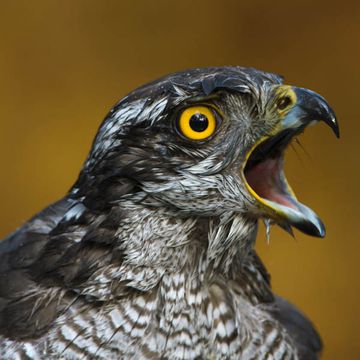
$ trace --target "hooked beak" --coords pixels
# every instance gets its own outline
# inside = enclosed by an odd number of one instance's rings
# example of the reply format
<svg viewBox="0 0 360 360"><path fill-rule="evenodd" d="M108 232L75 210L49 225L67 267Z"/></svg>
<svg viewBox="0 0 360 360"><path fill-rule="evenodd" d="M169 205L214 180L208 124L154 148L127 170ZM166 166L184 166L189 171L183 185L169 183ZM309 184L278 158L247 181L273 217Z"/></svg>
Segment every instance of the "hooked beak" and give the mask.
<svg viewBox="0 0 360 360"><path fill-rule="evenodd" d="M310 124L322 121L326 123L333 131L338 139L340 136L339 128L335 114L333 110L322 96L310 90L302 88L291 87L296 97L296 104L282 121L281 125L284 129L290 127L303 129Z"/></svg>
<svg viewBox="0 0 360 360"><path fill-rule="evenodd" d="M326 123L339 138L339 129L335 114L324 98L315 92L301 88L286 86L282 86L280 90L291 99L292 105L283 116L276 129L271 135L261 138L248 153L242 171L246 186L251 195L257 200L259 205L264 211L266 216L276 221L282 227L291 233L291 225L310 236L325 237L325 226L317 215L309 208L299 202L287 181L283 169L285 148L295 136L300 134L308 125L321 121Z"/></svg>

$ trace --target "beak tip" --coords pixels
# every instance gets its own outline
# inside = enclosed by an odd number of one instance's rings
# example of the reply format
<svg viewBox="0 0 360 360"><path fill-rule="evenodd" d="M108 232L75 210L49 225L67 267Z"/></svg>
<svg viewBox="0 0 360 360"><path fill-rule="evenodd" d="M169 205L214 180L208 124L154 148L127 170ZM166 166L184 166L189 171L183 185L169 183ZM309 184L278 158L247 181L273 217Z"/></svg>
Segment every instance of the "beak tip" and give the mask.
<svg viewBox="0 0 360 360"><path fill-rule="evenodd" d="M323 238L325 237L326 233L325 227L322 222L320 222L316 224L315 223L311 223L301 224L300 226L296 226L299 230L306 234L314 237Z"/></svg>
<svg viewBox="0 0 360 360"><path fill-rule="evenodd" d="M326 234L326 230L325 226L321 220L319 219L321 218L317 218L317 220L315 224L313 221L312 226L313 228L310 234L309 235L317 237L324 238Z"/></svg>
<svg viewBox="0 0 360 360"><path fill-rule="evenodd" d="M337 138L340 138L340 129L335 115L332 111L332 115L331 115L329 120L328 121L324 121L330 126L334 133Z"/></svg>
<svg viewBox="0 0 360 360"><path fill-rule="evenodd" d="M326 229L324 224L322 221L311 209L304 205L299 203L298 206L300 211L297 216L292 219L292 223L291 225L295 227L302 232L308 235L316 237L324 238L326 234Z"/></svg>
<svg viewBox="0 0 360 360"><path fill-rule="evenodd" d="M323 238L325 237L326 233L325 227L323 225L321 229L319 229L319 232L318 237Z"/></svg>
<svg viewBox="0 0 360 360"><path fill-rule="evenodd" d="M302 88L298 88L294 87L294 90L297 97L299 106L303 112L303 120L305 123L310 122L314 120L321 121L325 122L332 130L337 138L340 138L340 131L337 119L335 113L331 107L324 98L320 95L310 90Z"/></svg>
<svg viewBox="0 0 360 360"><path fill-rule="evenodd" d="M336 137L339 139L340 139L340 131L338 126L335 132Z"/></svg>

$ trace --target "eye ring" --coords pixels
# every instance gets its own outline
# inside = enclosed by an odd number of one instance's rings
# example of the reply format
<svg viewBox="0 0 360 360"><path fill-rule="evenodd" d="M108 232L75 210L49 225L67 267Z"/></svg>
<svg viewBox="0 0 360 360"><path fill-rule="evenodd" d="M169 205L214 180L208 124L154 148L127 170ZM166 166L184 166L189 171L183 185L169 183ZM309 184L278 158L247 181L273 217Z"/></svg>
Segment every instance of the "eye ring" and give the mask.
<svg viewBox="0 0 360 360"><path fill-rule="evenodd" d="M192 106L183 110L178 119L177 124L178 131L185 137L191 140L203 140L207 139L213 135L216 130L217 124L216 116L213 109L206 106L199 106Z"/></svg>

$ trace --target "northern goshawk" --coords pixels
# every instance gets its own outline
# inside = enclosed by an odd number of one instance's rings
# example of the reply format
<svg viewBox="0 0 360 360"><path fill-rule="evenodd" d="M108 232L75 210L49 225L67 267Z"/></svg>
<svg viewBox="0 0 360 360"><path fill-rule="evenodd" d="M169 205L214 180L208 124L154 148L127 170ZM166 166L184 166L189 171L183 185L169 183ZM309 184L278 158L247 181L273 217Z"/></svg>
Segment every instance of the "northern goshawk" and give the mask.
<svg viewBox="0 0 360 360"><path fill-rule="evenodd" d="M321 340L310 322L293 306L272 292L267 272L254 250L259 218L278 224L289 232L293 226L306 234L323 237L325 233L323 224L313 211L296 200L283 172L284 151L288 144L310 124L323 120L338 136L339 132L335 114L321 96L309 90L283 84L280 76L242 67L200 68L173 74L139 88L123 99L110 111L100 128L78 179L67 195L35 216L0 244L0 359L316 359L321 349Z"/></svg>

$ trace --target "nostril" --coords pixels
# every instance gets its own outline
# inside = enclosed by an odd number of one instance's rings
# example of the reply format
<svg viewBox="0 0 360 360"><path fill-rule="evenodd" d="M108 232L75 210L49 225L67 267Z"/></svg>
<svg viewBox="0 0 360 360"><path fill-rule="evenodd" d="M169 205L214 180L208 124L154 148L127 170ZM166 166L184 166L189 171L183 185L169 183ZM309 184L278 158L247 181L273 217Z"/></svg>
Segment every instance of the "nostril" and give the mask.
<svg viewBox="0 0 360 360"><path fill-rule="evenodd" d="M277 102L277 106L279 110L283 110L290 106L292 104L292 100L290 96L283 96L285 97L281 97Z"/></svg>

